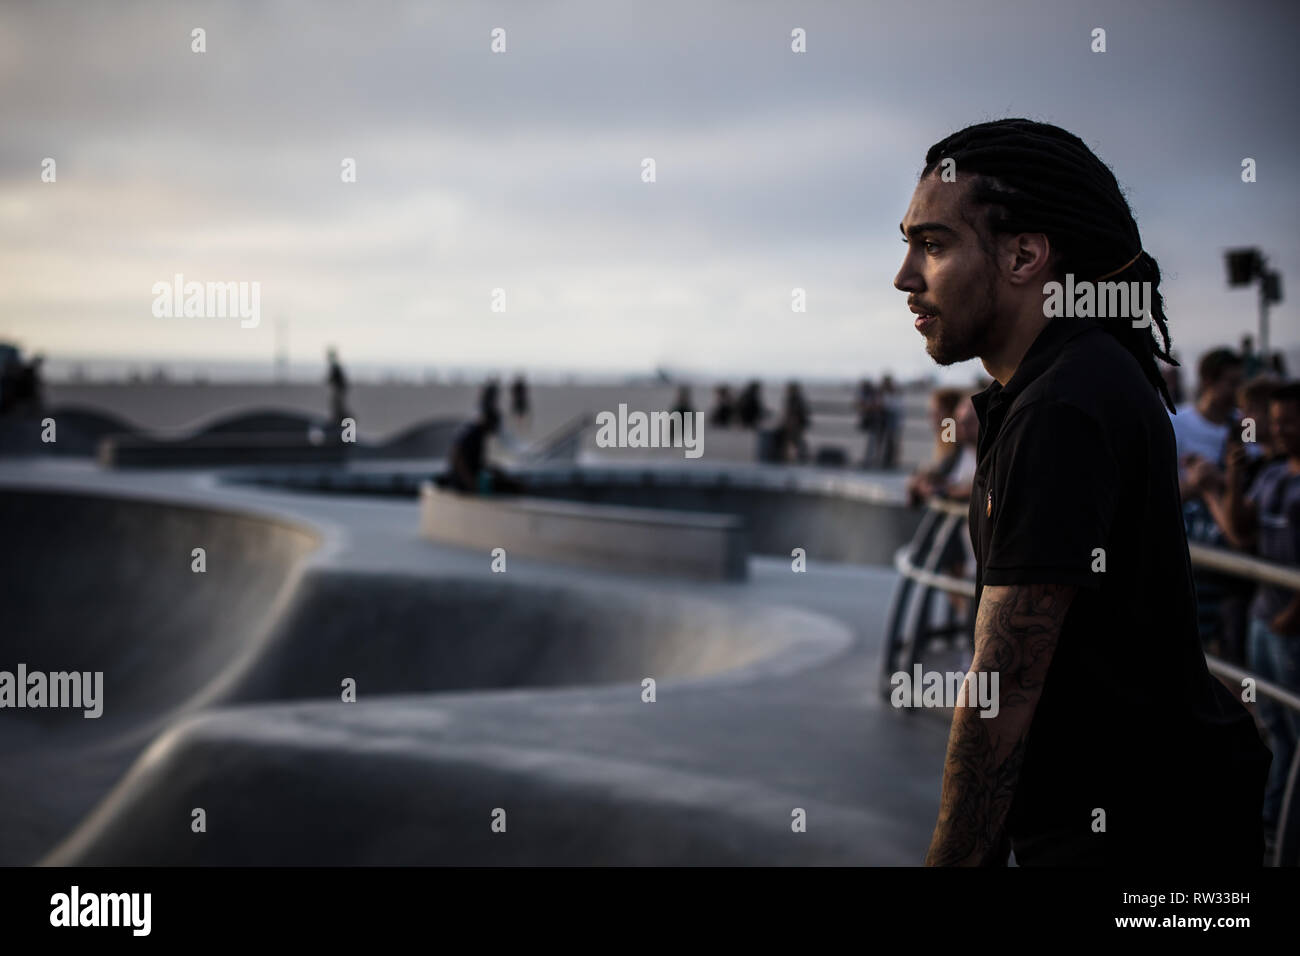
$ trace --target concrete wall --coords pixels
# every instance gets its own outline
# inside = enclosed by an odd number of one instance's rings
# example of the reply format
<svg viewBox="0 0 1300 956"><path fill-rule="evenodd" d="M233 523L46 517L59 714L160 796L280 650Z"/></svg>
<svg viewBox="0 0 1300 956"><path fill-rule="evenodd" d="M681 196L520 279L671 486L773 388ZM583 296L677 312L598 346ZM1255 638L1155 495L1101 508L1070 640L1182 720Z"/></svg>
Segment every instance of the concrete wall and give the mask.
<svg viewBox="0 0 1300 956"><path fill-rule="evenodd" d="M735 515L745 522L751 553L788 557L794 548L803 548L809 560L885 565L892 565L895 551L912 538L922 514L873 491L869 482L844 481L832 474L824 477L751 468L748 472L694 472L688 469L584 469L542 469L521 473L533 497Z"/></svg>
<svg viewBox="0 0 1300 956"><path fill-rule="evenodd" d="M662 508L564 503L526 497L462 495L427 484L420 489L420 533L434 541L482 550L485 555L500 547L511 554L629 572L686 577L697 580L742 580L746 576L749 547L743 522L734 516L671 511Z"/></svg>

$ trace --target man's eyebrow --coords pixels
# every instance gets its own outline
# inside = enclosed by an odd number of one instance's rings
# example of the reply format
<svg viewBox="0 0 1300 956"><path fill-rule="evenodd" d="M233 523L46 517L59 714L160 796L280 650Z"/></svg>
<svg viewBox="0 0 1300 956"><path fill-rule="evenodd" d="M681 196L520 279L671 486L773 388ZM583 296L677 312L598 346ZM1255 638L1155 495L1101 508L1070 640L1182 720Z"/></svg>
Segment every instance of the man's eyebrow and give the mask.
<svg viewBox="0 0 1300 956"><path fill-rule="evenodd" d="M915 238L921 234L926 232L935 233L945 233L954 237L958 235L957 231L950 227L942 223L936 222L927 222L914 225L906 230L900 221L899 227L905 238L908 237Z"/></svg>

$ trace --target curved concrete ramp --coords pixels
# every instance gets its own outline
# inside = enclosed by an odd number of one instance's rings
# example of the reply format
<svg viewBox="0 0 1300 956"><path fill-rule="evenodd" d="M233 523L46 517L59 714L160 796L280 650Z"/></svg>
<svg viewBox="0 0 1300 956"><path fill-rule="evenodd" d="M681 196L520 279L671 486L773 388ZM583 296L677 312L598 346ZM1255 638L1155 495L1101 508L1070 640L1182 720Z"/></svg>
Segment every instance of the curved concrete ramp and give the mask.
<svg viewBox="0 0 1300 956"><path fill-rule="evenodd" d="M103 673L103 715L89 720L77 709L29 709L0 711L0 864L31 863L74 832L52 859L68 862L384 862L473 860L481 848L460 817L506 798L535 818L528 841L495 846L504 859L550 862L624 858L670 860L690 847L718 860L740 860L733 838L759 854L767 844L744 835L762 788L656 762L672 753L698 760L701 732L716 719L681 707L661 711L641 701L641 679L655 677L661 696L691 692L691 700L714 707L727 687L761 720L762 687L847 650L849 630L817 614L607 580L604 586L457 575L379 574L328 566L313 556L321 536L271 517L141 499L8 487L0 497L0 574L14 585L0 604L0 669ZM220 839L189 841L190 809L201 805L224 828ZM705 837L679 810L696 799L701 816L730 821ZM761 813L763 832L788 832L788 809L777 823ZM579 825L582 810L607 819L599 833ZM631 815L647 821L631 842L621 830ZM656 721L666 712L680 722L671 741ZM355 679L359 703L341 701L340 684ZM193 571L193 549L204 548L206 571ZM723 719L743 719L734 703L720 705ZM522 730L542 735L546 745L512 736ZM717 806L723 792L741 801Z"/></svg>
<svg viewBox="0 0 1300 956"><path fill-rule="evenodd" d="M870 829L873 852L890 843L889 828L870 814L827 808L823 818L842 820L836 838L793 844L787 836L791 797L711 775L654 765L673 750L698 746L699 731L683 725L678 741L662 738L653 707L642 700L641 678L652 675L668 698L701 685L746 687L841 653L851 640L846 630L814 614L781 608L740 609L697 598L640 593L322 574L305 585L282 630L231 698L316 697L311 703L238 706L195 715L156 741L85 822L43 862L61 865L247 864L681 862L704 857L736 863L793 854L789 861L845 862L857 851L841 842L845 834ZM523 840L484 843L485 813L503 802L517 810ZM543 748L510 740L509 726L540 728L555 719L577 721ZM436 695L417 690L568 684L568 690ZM340 700L339 674L356 675L358 703ZM211 827L205 836L188 830L193 808L203 807ZM600 688L573 688L580 681L618 682Z"/></svg>
<svg viewBox="0 0 1300 956"><path fill-rule="evenodd" d="M83 709L7 709L0 716L0 864L29 863L77 823L128 766L171 712L194 706L219 687L224 674L257 648L296 583L301 561L318 544L315 535L278 521L217 510L131 499L6 487L0 497L0 579L7 584L0 605L0 669L15 673L20 663L30 672L102 672L102 715L86 719ZM192 571L194 547L205 551L206 572Z"/></svg>
<svg viewBox="0 0 1300 956"><path fill-rule="evenodd" d="M743 667L790 650L803 640L789 617L768 611L760 615L680 594L521 584L501 579L440 578L314 571L307 574L271 638L221 701L256 701L310 698L339 699L343 678L353 678L359 695L570 686L707 676Z"/></svg>
<svg viewBox="0 0 1300 956"><path fill-rule="evenodd" d="M323 428L326 423L324 417L308 415L295 410L261 409L223 416L203 424L192 431L193 435L210 435L271 433L282 434L295 433L304 436L312 427Z"/></svg>
<svg viewBox="0 0 1300 956"><path fill-rule="evenodd" d="M720 773L678 770L637 760L635 747L626 759L582 752L563 739L550 748L450 743L447 725L456 723L438 709L409 699L386 705L316 705L221 712L189 722L157 743L89 821L42 862L51 865L607 865L853 864L910 861L915 854L890 816L807 799L807 795ZM636 704L642 724L644 755L653 758L653 707ZM791 832L792 807L798 806L816 823L804 833ZM207 833L193 833L189 823L196 806L206 811ZM504 810L505 832L491 829L500 812Z"/></svg>
<svg viewBox="0 0 1300 956"><path fill-rule="evenodd" d="M316 536L287 523L228 512L126 498L54 493L6 488L0 499L0 527L5 530L0 552L0 578L6 582L6 595L0 605L0 660L6 668L22 661L30 671L104 671L105 715L94 722L62 710L24 710L21 718L49 725L70 723L79 730L123 726L122 720L162 713L188 701L263 636L278 602L294 582L300 560L318 544ZM203 549L204 572L194 571L194 549Z"/></svg>
<svg viewBox="0 0 1300 956"><path fill-rule="evenodd" d="M0 456L23 455L93 456L100 441L108 435L133 433L136 429L122 418L98 410L75 406L61 406L44 412L38 417L0 419ZM45 430L41 422L48 417L55 421L54 442L43 441Z"/></svg>

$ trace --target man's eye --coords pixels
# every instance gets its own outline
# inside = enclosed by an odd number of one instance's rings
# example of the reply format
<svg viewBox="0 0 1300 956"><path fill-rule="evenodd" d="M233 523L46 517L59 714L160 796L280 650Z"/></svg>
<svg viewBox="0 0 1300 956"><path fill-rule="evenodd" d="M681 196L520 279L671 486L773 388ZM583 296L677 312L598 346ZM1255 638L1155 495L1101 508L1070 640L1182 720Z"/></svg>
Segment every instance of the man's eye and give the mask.
<svg viewBox="0 0 1300 956"><path fill-rule="evenodd" d="M926 249L927 253L930 251L929 247L932 246L938 247L938 244L932 241L926 240L921 243ZM903 238L901 240L904 244L910 244L911 239Z"/></svg>

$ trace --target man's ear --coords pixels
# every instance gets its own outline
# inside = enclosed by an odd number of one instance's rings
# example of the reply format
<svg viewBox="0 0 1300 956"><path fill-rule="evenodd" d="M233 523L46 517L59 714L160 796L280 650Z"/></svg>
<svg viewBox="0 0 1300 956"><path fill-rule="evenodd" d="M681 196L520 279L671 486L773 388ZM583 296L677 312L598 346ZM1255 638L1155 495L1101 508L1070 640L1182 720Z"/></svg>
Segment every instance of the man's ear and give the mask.
<svg viewBox="0 0 1300 956"><path fill-rule="evenodd" d="M1015 285L1041 285L1055 278L1057 257L1047 236L1042 233L1021 233L1004 238L1003 261L1009 264L1006 274L1008 281Z"/></svg>

